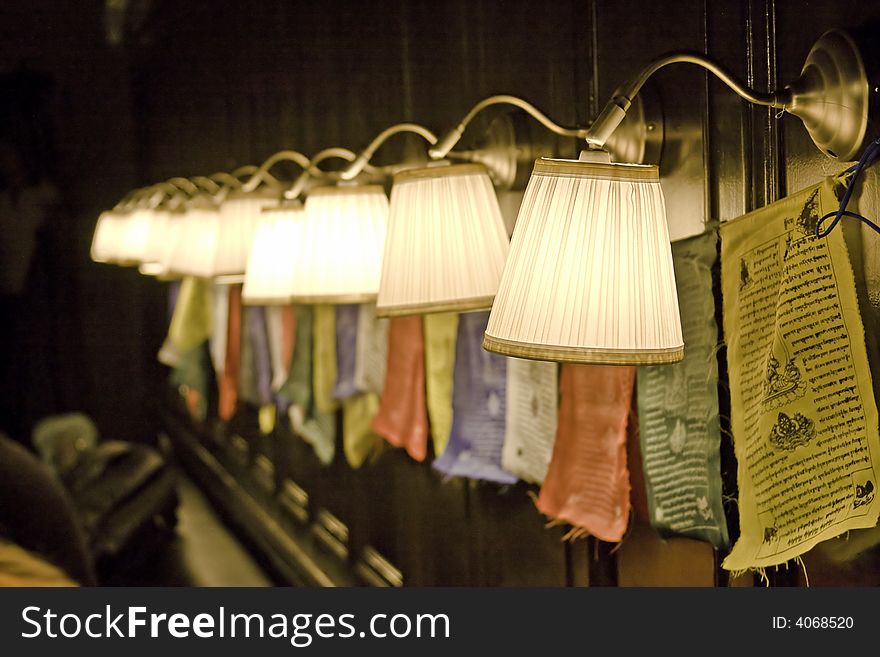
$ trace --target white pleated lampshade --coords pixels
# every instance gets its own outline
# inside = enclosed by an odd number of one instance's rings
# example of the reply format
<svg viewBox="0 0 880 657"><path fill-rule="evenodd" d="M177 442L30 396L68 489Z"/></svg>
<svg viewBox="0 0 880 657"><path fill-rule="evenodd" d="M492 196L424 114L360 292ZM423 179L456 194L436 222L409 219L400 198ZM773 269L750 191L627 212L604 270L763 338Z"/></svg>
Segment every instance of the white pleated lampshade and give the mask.
<svg viewBox="0 0 880 657"><path fill-rule="evenodd" d="M158 208L151 212L150 220L146 239L143 247L141 251L139 261L142 263L154 263L160 261L164 252L167 247L167 239L168 227L171 213L167 210Z"/></svg>
<svg viewBox="0 0 880 657"><path fill-rule="evenodd" d="M90 256L93 261L103 263L118 263L121 252L121 244L123 240L126 226L127 215L122 212L111 210L103 212L99 217L94 232L90 252Z"/></svg>
<svg viewBox="0 0 880 657"><path fill-rule="evenodd" d="M219 229L212 277L238 277L240 281L245 272L248 255L256 228L261 219L262 208L277 200L280 196L280 190L265 187L249 192L232 191L222 202L220 206L221 225Z"/></svg>
<svg viewBox="0 0 880 657"><path fill-rule="evenodd" d="M391 196L389 224L377 304L377 315L383 317L453 311L461 312L489 308L496 293L509 246L509 242L494 189L484 165L468 163L407 170L395 175Z"/></svg>
<svg viewBox="0 0 880 657"><path fill-rule="evenodd" d="M171 276L193 276L205 278L215 277L217 268L216 264L221 220L219 210L209 204L202 202L187 208L185 212L170 231L169 239L170 245L163 268L165 274Z"/></svg>
<svg viewBox="0 0 880 657"><path fill-rule="evenodd" d="M524 196L512 238L511 250L484 336L485 349L510 356L575 363L648 364L675 362L683 358L683 343L665 209L657 167L541 158L537 160Z"/></svg>
<svg viewBox="0 0 880 657"><path fill-rule="evenodd" d="M147 244L139 268L141 274L163 278L169 278L173 277L170 271L169 264L176 245L182 230L185 215L183 211L160 208L155 210Z"/></svg>
<svg viewBox="0 0 880 657"><path fill-rule="evenodd" d="M242 293L242 301L247 304L266 305L287 303L293 295L296 258L295 252L301 241L300 236L304 220L304 210L301 206L297 208L283 207L264 209L262 218L257 226L250 250Z"/></svg>
<svg viewBox="0 0 880 657"><path fill-rule="evenodd" d="M128 266L138 264L142 261L150 236L153 219L153 210L146 208L136 208L126 216L124 229L122 233L122 238L119 244L118 259L119 264Z"/></svg>
<svg viewBox="0 0 880 657"><path fill-rule="evenodd" d="M305 213L299 245L296 249L293 288L290 300L299 303L324 304L348 304L375 301L378 291L388 216L388 201L383 188L378 185L331 186L311 190L305 204Z"/></svg>

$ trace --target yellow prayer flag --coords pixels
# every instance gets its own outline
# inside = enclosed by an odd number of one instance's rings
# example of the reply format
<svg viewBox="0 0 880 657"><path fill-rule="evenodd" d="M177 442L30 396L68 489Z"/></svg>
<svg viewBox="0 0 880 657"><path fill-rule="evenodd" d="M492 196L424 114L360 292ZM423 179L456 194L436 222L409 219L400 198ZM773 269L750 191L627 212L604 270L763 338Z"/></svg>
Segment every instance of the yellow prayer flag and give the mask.
<svg viewBox="0 0 880 657"><path fill-rule="evenodd" d="M213 311L211 286L207 280L193 277L185 277L181 283L169 328L166 344L170 344L177 353L183 354L198 346L211 336L213 327Z"/></svg>
<svg viewBox="0 0 880 657"><path fill-rule="evenodd" d="M332 398L332 393L336 380L336 350L335 307L330 305L315 305L314 309L313 324L313 376L314 404L318 411L328 413L335 411L338 407L338 401Z"/></svg>
<svg viewBox="0 0 880 657"><path fill-rule="evenodd" d="M373 393L366 393L349 397L343 400L343 445L346 458L351 468L359 468L366 460L376 447L377 442L382 440L370 428L370 424L378 412L379 406L379 396Z"/></svg>
<svg viewBox="0 0 880 657"><path fill-rule="evenodd" d="M424 316L423 323L425 346L426 388L428 414L435 456L442 454L446 447L451 431L453 416L452 398L453 392L453 381L458 323L458 313L438 313Z"/></svg>
<svg viewBox="0 0 880 657"><path fill-rule="evenodd" d="M722 294L731 396L731 424L738 464L740 537L722 567L735 571L776 565L803 554L816 544L852 529L875 526L880 509L875 493L880 472L878 419L853 273L842 230L834 230L825 238L815 238L816 221L838 206L831 179L721 226Z"/></svg>

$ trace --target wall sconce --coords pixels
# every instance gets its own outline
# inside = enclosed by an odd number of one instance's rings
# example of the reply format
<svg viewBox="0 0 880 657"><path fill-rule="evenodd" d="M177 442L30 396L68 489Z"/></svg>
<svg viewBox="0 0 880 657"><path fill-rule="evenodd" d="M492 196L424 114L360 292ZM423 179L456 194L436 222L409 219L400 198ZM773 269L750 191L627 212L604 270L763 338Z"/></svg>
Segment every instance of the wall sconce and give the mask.
<svg viewBox="0 0 880 657"><path fill-rule="evenodd" d="M505 269L485 333L484 348L504 355L553 361L616 364L676 362L683 357L683 344L664 201L657 166L614 164L607 161L575 161L541 158L535 164L516 224L509 262L515 265Z"/></svg>
<svg viewBox="0 0 880 657"><path fill-rule="evenodd" d="M257 170L256 166L248 165L239 168L231 173L219 172L207 177L194 177L190 179L171 179L178 181L176 185L161 183L153 187L163 192L151 204L153 208L150 231L140 259L139 273L164 280L176 278L169 269L171 256L180 238L185 220L188 201L195 194L206 193L215 199L223 197L232 189L241 188L243 178L253 175ZM186 187L185 182L195 183Z"/></svg>
<svg viewBox="0 0 880 657"><path fill-rule="evenodd" d="M384 171L395 171L391 193L387 234L381 249L381 278L377 287L377 317L387 317L453 311L461 312L489 308L492 303L508 248L508 240L495 192L486 167L477 163L455 164L444 162L417 168L408 168L404 165L389 167ZM436 136L421 126L406 123L393 126L380 133L340 176L345 180L354 178L390 136L403 132L414 132L431 144L438 142Z"/></svg>
<svg viewBox="0 0 880 657"><path fill-rule="evenodd" d="M278 200L282 196L283 184L270 173L271 168L282 161L292 161L302 166L308 166L308 158L296 151L281 151L270 156L244 183L228 185L215 196L219 210L216 239L212 242L214 253L208 256L214 261L209 277L222 284L239 284L244 282L248 256L256 228L261 218L263 208Z"/></svg>
<svg viewBox="0 0 880 657"><path fill-rule="evenodd" d="M341 178L340 172L324 172L316 166L325 160L335 157L350 162L357 160L354 152L343 148L329 148L302 162L303 172L284 192L284 201L277 208L264 208L264 217L257 229L244 278L243 301L250 304L283 303L361 303L376 300L388 211L388 201L382 186L345 182L335 186L326 185L326 180ZM324 178L325 184L309 190L304 208L298 199L311 181ZM357 163L356 175L362 171L372 175L379 172L365 161Z"/></svg>
<svg viewBox="0 0 880 657"><path fill-rule="evenodd" d="M220 210L209 194L197 194L188 200L183 214L176 222L175 235L170 249L166 254L161 267L167 275L173 277L192 276L209 279L213 277L217 268L216 255L218 251L218 245L220 229Z"/></svg>
<svg viewBox="0 0 880 657"><path fill-rule="evenodd" d="M399 124L384 131L358 156L344 149L327 149L352 163L342 171L328 174L316 168L316 160L285 150L266 161L246 183L178 179L168 185L189 195L184 219L135 211L158 206L140 203L154 191L134 193L137 202L126 202L100 217L92 245L92 259L130 264L140 262L144 270L153 270L156 243L172 244L154 270L241 282L253 233L266 199L280 197L283 186L268 172L274 163L288 158L304 168L302 175L282 196L296 199L314 177L350 181L362 173L395 175L389 208L380 187L342 184L313 190L301 215L302 236L287 257L295 262L288 301L339 303L376 300L378 316L482 309L494 304L487 329L485 348L509 355L576 362L652 363L674 361L683 355L664 205L657 168L612 163L606 151L625 163L654 159L663 136L662 122L649 118L637 95L654 72L674 62L703 66L749 103L778 108L799 117L816 145L829 156L850 160L860 149L867 130L869 87L864 61L851 36L833 29L819 39L809 53L799 78L780 90L765 94L746 87L723 67L702 54L679 52L657 58L619 89L591 125L571 128L560 126L530 104L514 96L493 96L477 104L454 129L440 139L417 124ZM495 142L475 151L451 152L470 122L481 111L498 103L519 107L556 135L582 139L588 148L579 160L538 159L525 192L512 242L508 244L487 166L509 185L522 151L504 129L495 131ZM416 132L430 144L430 158L466 160L465 165L445 162L409 170L406 164L377 168L368 163L383 142L399 132ZM386 212L388 216L384 249L380 248ZM153 240L155 236L167 229L168 240ZM248 297L262 297L253 286Z"/></svg>
<svg viewBox="0 0 880 657"><path fill-rule="evenodd" d="M160 241L158 235L162 222L157 219L159 204L170 194L182 194L187 195L198 191L199 187L191 180L184 178L174 178L168 181L130 192L112 210L103 212L99 218L94 232L90 255L93 261L116 264L122 266L133 266L140 265L147 259L152 245ZM200 184L205 184L203 178L199 178Z"/></svg>
<svg viewBox="0 0 880 657"><path fill-rule="evenodd" d="M115 264L120 253L120 245L124 237L125 224L127 216L122 208L115 208L110 210L102 212L98 219L93 235L90 251L90 256L93 262Z"/></svg>
<svg viewBox="0 0 880 657"><path fill-rule="evenodd" d="M304 219L304 208L300 201L292 201L263 209L261 219L257 226L247 260L247 267L242 292L242 302L251 305L271 305L288 303L293 295L297 261L294 255L296 250L301 243L301 229Z"/></svg>
<svg viewBox="0 0 880 657"><path fill-rule="evenodd" d="M295 267L290 298L293 302L312 304L347 304L371 302L375 300L379 287L379 278L388 217L388 200L381 185L342 185L322 186L310 191L305 202L304 216L295 255Z"/></svg>
<svg viewBox="0 0 880 657"><path fill-rule="evenodd" d="M271 174L271 168L282 162L292 162L307 170L314 170L314 161L298 151L284 150L272 155L258 167L243 167L230 174L216 174L210 178L216 183L211 190L203 182L201 193L194 194L186 201L185 210L180 218L169 222L168 248L161 264L155 266L155 270L171 276L189 275L212 279L219 284L239 284L245 282L248 257L264 208L277 203L289 190L285 191L285 184ZM331 155L342 149L328 149L327 154ZM244 183L239 179L245 175L250 175ZM302 189L301 180L293 186ZM346 151L352 159L355 154Z"/></svg>
<svg viewBox="0 0 880 657"><path fill-rule="evenodd" d="M438 165L403 171L394 176L391 197L389 223L377 303L377 316L384 317L442 312L463 312L491 308L508 251L509 243L494 188L484 165L475 163L455 164Z"/></svg>
<svg viewBox="0 0 880 657"><path fill-rule="evenodd" d="M749 103L782 109L801 118L814 143L829 156L850 159L859 151L867 127L868 85L864 64L854 41L839 29L826 32L811 49L799 78L781 90L763 94L745 86L720 65L701 54L675 53L657 58L618 90L589 128L561 128L523 101L507 96L493 96L477 104L454 129L442 137L429 152L433 158L444 158L476 114L494 103L516 104L557 134L584 139L589 149L580 160L537 160L523 200L497 296L485 334L484 347L490 351L527 358L585 363L648 364L680 360L684 355L663 199L657 168L611 163L601 150L627 114L639 90L654 72L672 63L694 63L708 70Z"/></svg>
<svg viewBox="0 0 880 657"><path fill-rule="evenodd" d="M163 272L163 256L169 245L170 234L173 230L172 222L176 222L176 218L171 215L175 214L171 209L164 207L158 207L151 211L149 230L142 249L138 269L141 274L149 276L161 276Z"/></svg>
<svg viewBox="0 0 880 657"><path fill-rule="evenodd" d="M91 253L92 260L128 266L136 265L142 274L163 277L168 276L172 250L179 234L188 201L196 195L215 197L224 193L231 187L241 187L240 176L253 174L257 167L247 166L238 169L231 174L224 173L188 178L178 177L131 192L111 210L103 213L99 218L94 232Z"/></svg>

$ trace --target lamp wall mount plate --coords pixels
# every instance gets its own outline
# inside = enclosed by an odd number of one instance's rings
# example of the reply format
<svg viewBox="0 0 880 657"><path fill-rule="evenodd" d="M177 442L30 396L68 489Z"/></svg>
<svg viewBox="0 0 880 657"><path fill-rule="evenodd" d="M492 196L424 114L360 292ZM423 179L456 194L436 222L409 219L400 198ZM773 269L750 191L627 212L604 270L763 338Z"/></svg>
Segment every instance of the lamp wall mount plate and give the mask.
<svg viewBox="0 0 880 657"><path fill-rule="evenodd" d="M480 163L486 166L494 186L500 190L524 190L531 168L535 158L553 156L558 151L553 135L544 130L538 131L532 129L534 125L523 112L510 111L499 113L491 119L484 134L480 138L475 149L466 153L470 161Z"/></svg>
<svg viewBox="0 0 880 657"><path fill-rule="evenodd" d="M825 32L815 43L807 56L800 77L785 87L791 94L791 99L786 105L786 111L800 118L815 145L830 157L847 161L856 159L863 143L867 129L869 102L869 83L864 61L858 46L852 37L844 31L835 29Z"/></svg>

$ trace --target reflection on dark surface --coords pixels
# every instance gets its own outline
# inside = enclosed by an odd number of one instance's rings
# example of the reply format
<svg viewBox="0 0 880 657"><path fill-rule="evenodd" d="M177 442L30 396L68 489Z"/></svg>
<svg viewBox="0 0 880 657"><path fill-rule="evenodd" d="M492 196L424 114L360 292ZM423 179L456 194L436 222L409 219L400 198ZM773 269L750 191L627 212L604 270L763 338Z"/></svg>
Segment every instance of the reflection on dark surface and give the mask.
<svg viewBox="0 0 880 657"><path fill-rule="evenodd" d="M141 560L122 565L104 583L108 585L139 586L240 586L261 587L273 584L251 556L223 524L208 501L188 478L178 475L178 492L180 499L176 532L159 551Z"/></svg>

